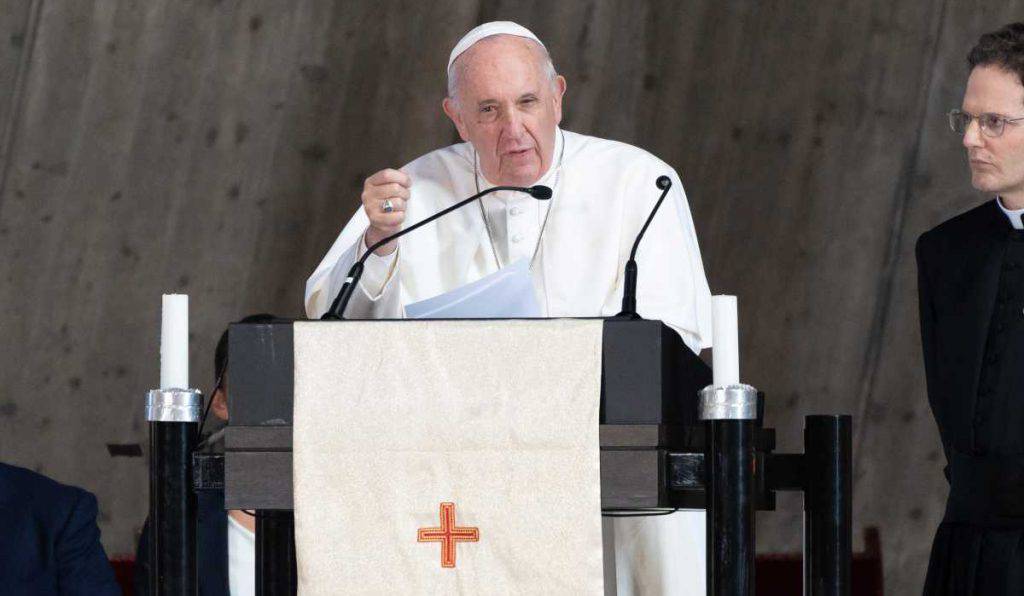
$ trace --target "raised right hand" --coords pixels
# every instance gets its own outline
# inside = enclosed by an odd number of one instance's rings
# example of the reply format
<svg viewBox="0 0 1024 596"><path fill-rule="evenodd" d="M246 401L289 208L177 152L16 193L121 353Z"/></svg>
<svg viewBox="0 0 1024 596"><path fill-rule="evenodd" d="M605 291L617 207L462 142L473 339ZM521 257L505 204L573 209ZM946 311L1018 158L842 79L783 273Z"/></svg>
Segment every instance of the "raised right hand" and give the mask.
<svg viewBox="0 0 1024 596"><path fill-rule="evenodd" d="M399 231L405 219L406 203L410 196L411 178L400 170L388 168L377 172L365 180L361 200L371 225L366 232L364 241L367 247L386 237ZM392 253L397 245L397 240L377 249L376 254L383 256ZM388 212L384 210L385 200L390 201L392 211Z"/></svg>

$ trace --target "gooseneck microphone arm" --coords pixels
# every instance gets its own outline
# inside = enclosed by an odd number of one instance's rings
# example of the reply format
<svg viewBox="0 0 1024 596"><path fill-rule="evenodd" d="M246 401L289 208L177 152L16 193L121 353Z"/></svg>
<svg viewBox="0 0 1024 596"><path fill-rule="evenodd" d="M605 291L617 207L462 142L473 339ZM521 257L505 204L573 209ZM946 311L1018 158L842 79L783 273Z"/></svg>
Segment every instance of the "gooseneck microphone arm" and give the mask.
<svg viewBox="0 0 1024 596"><path fill-rule="evenodd" d="M552 192L551 188L539 185L529 187L503 186L496 186L482 191L442 210L369 246L365 253L355 262L349 271L347 277L338 294L328 310L320 320L344 320L344 311L363 272L365 262L374 251L391 242L445 215L477 200L490 193L500 191L511 191L527 193L539 200L547 200L551 198Z"/></svg>
<svg viewBox="0 0 1024 596"><path fill-rule="evenodd" d="M662 175L657 178L656 186L663 191L635 240L628 260L625 267L623 297L621 311L615 316L619 318L636 319L640 318L636 310L636 296L638 268L635 259L639 244L672 185L671 179L667 176Z"/></svg>

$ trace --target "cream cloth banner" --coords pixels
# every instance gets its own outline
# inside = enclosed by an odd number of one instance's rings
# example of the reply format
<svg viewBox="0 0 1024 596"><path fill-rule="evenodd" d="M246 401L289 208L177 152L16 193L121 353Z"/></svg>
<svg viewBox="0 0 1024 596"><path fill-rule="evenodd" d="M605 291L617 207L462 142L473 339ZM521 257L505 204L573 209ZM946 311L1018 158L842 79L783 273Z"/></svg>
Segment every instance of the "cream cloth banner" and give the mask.
<svg viewBox="0 0 1024 596"><path fill-rule="evenodd" d="M299 594L603 594L598 426L602 335L601 321L548 320L540 321L427 321L295 323L294 484Z"/></svg>

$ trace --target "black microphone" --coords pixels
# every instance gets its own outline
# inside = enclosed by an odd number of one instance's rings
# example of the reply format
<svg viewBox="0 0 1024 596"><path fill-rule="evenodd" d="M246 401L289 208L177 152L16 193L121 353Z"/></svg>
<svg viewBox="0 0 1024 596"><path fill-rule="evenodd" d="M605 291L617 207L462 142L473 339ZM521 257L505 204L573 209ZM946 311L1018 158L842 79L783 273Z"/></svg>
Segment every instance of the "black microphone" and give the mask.
<svg viewBox="0 0 1024 596"><path fill-rule="evenodd" d="M484 190L436 213L410 226L375 243L353 264L343 285L328 311L322 316L320 320L344 320L344 311L363 272L365 262L374 251L392 241L421 227L490 193L500 191L513 191L527 193L539 200L547 200L551 198L553 193L551 188L544 186L536 185L531 187L497 186Z"/></svg>
<svg viewBox="0 0 1024 596"><path fill-rule="evenodd" d="M657 178L656 185L662 192L641 230L637 236L625 267L624 278L624 287L621 311L615 317L633 320L640 319L636 309L637 270L637 264L635 260L637 250L641 240L672 185L672 181L668 176L662 175Z"/></svg>

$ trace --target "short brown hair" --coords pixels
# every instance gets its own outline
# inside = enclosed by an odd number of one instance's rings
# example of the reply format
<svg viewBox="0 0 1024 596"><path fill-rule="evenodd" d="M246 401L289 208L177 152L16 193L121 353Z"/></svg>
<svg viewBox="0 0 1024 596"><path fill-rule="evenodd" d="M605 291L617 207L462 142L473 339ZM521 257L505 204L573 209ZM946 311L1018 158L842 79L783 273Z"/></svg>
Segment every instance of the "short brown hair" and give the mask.
<svg viewBox="0 0 1024 596"><path fill-rule="evenodd" d="M975 46L971 49L967 57L967 62L972 70L978 66L997 66L1016 75L1024 86L1024 22L1015 22L1006 25L995 31L982 35Z"/></svg>

